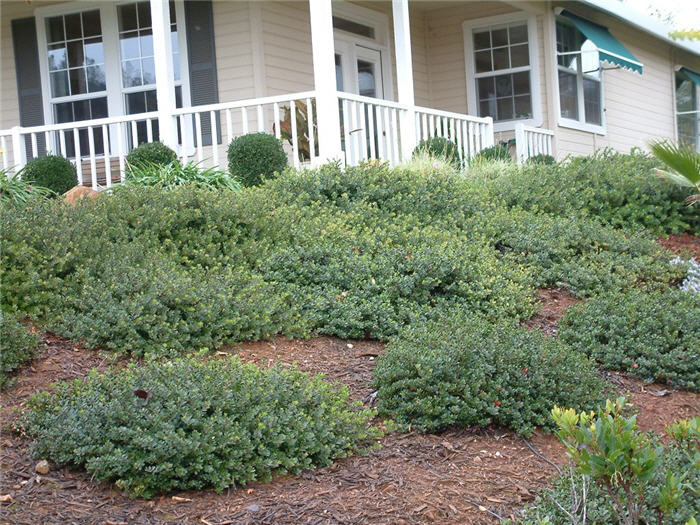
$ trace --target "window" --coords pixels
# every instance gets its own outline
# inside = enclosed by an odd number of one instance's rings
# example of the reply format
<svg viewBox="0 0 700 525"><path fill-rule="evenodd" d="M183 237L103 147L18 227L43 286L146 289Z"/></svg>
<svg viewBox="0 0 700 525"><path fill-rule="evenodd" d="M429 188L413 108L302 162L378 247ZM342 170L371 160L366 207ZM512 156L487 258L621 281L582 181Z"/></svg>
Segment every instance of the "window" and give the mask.
<svg viewBox="0 0 700 525"><path fill-rule="evenodd" d="M36 10L43 92L50 94L45 100L44 114L47 123L62 123L153 111L157 109L155 75L155 59L150 7L150 2L141 0L123 3L93 2L62 4L41 7ZM184 20L184 5L182 0L170 1L171 34L176 102L178 107L190 103L185 36L183 31L178 31L178 22ZM79 147L82 155L89 151L87 129L79 132ZM102 129L95 129L95 153L102 154L104 149ZM76 148L72 134L66 133L66 152L71 157L75 156ZM137 123L137 142L147 141L146 122ZM158 138L157 122L153 123L154 140ZM110 135L108 142L115 138Z"/></svg>
<svg viewBox="0 0 700 525"><path fill-rule="evenodd" d="M556 43L559 101L562 124L593 131L603 131L602 78L599 55L595 44L589 40L565 18L558 17L556 23Z"/></svg>
<svg viewBox="0 0 700 525"><path fill-rule="evenodd" d="M675 97L676 109L677 137L678 141L691 146L700 152L700 107L699 109L700 88L689 75L682 70L675 72Z"/></svg>
<svg viewBox="0 0 700 525"><path fill-rule="evenodd" d="M156 111L157 107L155 79L155 61L150 6L148 1L117 6L120 52L120 61L125 114L133 114ZM182 107L179 48L175 4L170 1L171 41L173 55L174 79L177 107ZM145 142L147 138L147 122L137 122L138 143ZM154 121L153 128L154 140L158 140L158 123Z"/></svg>
<svg viewBox="0 0 700 525"><path fill-rule="evenodd" d="M50 93L49 102L54 122L61 123L108 117L107 103L104 50L100 10L89 10L63 15L50 17L45 20ZM79 134L80 151L86 152L89 148L88 130L81 130ZM76 147L72 133L65 136L67 155L74 156ZM95 152L103 153L102 129L95 132Z"/></svg>
<svg viewBox="0 0 700 525"><path fill-rule="evenodd" d="M534 18L521 14L505 16L465 22L464 33L467 68L467 85L469 112L481 116L491 116L494 120L496 130L513 129L516 120L537 124L540 116L537 75L537 62Z"/></svg>

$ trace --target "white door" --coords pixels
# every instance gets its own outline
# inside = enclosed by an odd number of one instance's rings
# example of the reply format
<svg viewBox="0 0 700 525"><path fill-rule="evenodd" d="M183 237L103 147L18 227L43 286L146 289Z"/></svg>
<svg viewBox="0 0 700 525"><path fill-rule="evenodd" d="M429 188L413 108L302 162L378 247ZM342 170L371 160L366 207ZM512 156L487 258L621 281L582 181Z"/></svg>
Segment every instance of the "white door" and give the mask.
<svg viewBox="0 0 700 525"><path fill-rule="evenodd" d="M382 67L381 53L379 50L343 40L335 41L336 49L335 61L336 65L336 78L338 90L375 98L384 98L384 73Z"/></svg>

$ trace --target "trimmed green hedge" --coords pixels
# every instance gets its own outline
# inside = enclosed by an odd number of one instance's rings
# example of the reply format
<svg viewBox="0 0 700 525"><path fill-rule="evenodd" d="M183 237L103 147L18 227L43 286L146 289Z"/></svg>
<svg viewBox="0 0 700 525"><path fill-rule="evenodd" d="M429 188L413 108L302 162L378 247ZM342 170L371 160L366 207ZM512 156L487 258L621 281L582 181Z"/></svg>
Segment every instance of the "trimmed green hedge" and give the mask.
<svg viewBox="0 0 700 525"><path fill-rule="evenodd" d="M78 184L77 172L75 166L67 159L61 156L53 155L49 155L30 160L20 172L23 180L31 184L50 189L57 195L61 195L74 187Z"/></svg>
<svg viewBox="0 0 700 525"><path fill-rule="evenodd" d="M559 337L574 349L595 359L606 369L627 371L648 382L657 381L695 391L700 390L700 295L679 290L653 291L634 289L622 294L608 294L590 299L582 305L570 309L560 323Z"/></svg>
<svg viewBox="0 0 700 525"><path fill-rule="evenodd" d="M554 428L549 412L555 405L572 406L582 410L593 408L602 398L603 384L591 362L556 339L544 337L541 333L512 325L488 322L465 313L456 313L425 324L415 325L406 329L388 345L386 354L378 359L375 371L375 384L378 390L378 407L381 413L396 419L400 424L426 432L435 432L453 425L469 426L494 424L507 427L527 436L537 427Z"/></svg>
<svg viewBox="0 0 700 525"><path fill-rule="evenodd" d="M132 495L148 498L163 492L212 487L218 492L258 480L268 480L273 474L296 473L306 468L328 465L336 458L347 456L370 446L379 431L368 425L374 413L349 404L347 390L323 381L321 377L276 367L265 370L234 357L200 362L191 359L130 366L123 370L111 370L103 374L92 371L87 379L57 385L55 394L44 392L31 398L23 422L26 432L35 439L32 450L35 455L65 465L82 468L97 479L112 482Z"/></svg>
<svg viewBox="0 0 700 525"><path fill-rule="evenodd" d="M133 171L142 166L155 165L164 167L178 162L177 153L162 142L157 141L155 142L141 144L129 152L126 158L126 172L127 178L131 176Z"/></svg>
<svg viewBox="0 0 700 525"><path fill-rule="evenodd" d="M228 162L231 175L241 180L243 186L256 186L271 178L277 173L281 173L287 166L288 160L281 141L271 134L260 132L243 135L232 140L228 148Z"/></svg>

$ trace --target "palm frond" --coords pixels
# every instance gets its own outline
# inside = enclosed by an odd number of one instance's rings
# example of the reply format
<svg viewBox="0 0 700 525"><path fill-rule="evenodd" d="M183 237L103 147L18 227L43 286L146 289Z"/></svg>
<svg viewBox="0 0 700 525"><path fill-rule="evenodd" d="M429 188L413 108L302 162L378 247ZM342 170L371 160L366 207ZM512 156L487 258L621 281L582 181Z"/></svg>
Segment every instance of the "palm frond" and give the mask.
<svg viewBox="0 0 700 525"><path fill-rule="evenodd" d="M684 187L689 187L693 188L696 187L688 178L675 172L657 169L655 169L656 174L670 182Z"/></svg>
<svg viewBox="0 0 700 525"><path fill-rule="evenodd" d="M649 144L652 154L667 166L672 171L688 180L692 186L698 187L700 184L700 154L690 147L682 144L677 144L667 141L656 141Z"/></svg>

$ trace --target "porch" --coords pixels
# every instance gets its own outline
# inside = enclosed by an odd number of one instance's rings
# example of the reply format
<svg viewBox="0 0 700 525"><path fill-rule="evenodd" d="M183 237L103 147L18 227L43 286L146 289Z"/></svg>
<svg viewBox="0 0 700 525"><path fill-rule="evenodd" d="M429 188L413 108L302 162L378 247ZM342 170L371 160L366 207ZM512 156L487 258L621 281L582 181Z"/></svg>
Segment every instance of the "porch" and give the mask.
<svg viewBox="0 0 700 525"><path fill-rule="evenodd" d="M152 111L129 114L112 101L116 98L105 86L109 116L65 122L13 127L0 131L1 167L10 171L20 170L29 159L52 152L66 156L76 164L80 183L100 189L123 179L126 154L140 143L160 140L174 149L183 162L194 161L208 167L227 168L226 149L232 139L245 133L261 131L274 134L284 143L291 164L297 167L313 165L336 159L350 166L369 159L380 159L394 165L408 159L419 141L436 135L456 142L462 164L496 140L492 118L416 104L414 49L420 51L422 44L413 43L408 0L375 3L387 11L387 25L363 26L353 10L367 8L324 0L308 0L310 52L313 72L312 89L292 93L244 98L245 89L227 90L220 79L214 103L206 103L207 97L195 96L201 89L194 77L177 83L176 69L185 77L201 69L201 64L194 63L190 28L175 33L175 19L191 24L178 1L148 0L148 8L154 60L153 99ZM520 122L513 125L518 139L516 157L519 162L539 153L553 154L553 133ZM371 46L360 37L352 49L343 36L369 28L376 42ZM43 122L51 122L55 112L44 92ZM361 85L363 73L371 82L370 89ZM128 98L135 88L123 89L123 96ZM218 101L225 92L231 98L229 102ZM183 48L189 48L189 58L185 60ZM176 82L160 82L164 78L176 78ZM261 91L277 91L278 85ZM346 25L339 31L339 19ZM214 76L223 69L214 67ZM381 20L381 9L374 13ZM217 22L212 20L212 34ZM172 45L181 47L178 54ZM258 7L250 3L250 11ZM290 83L280 82L279 88Z"/></svg>

